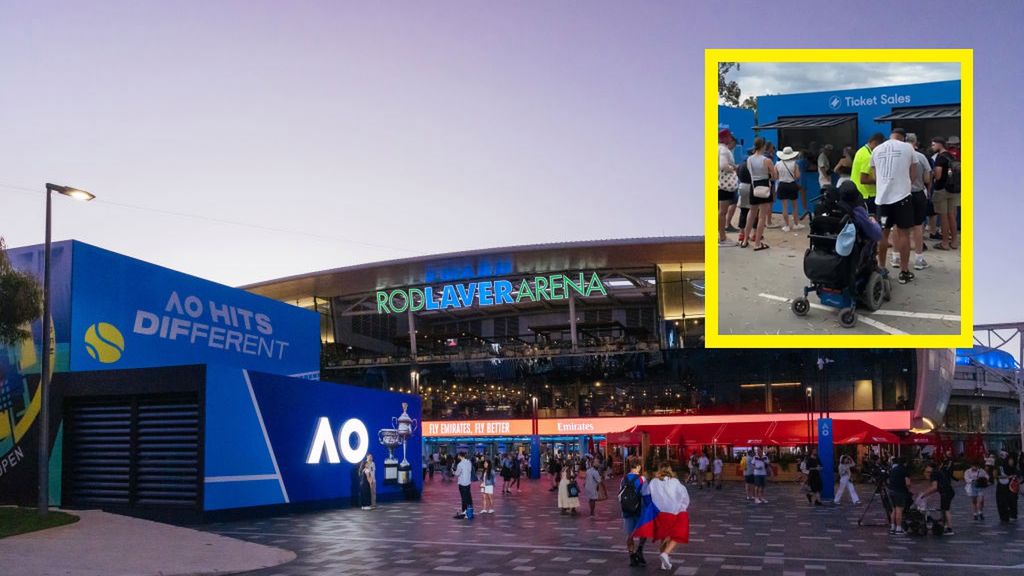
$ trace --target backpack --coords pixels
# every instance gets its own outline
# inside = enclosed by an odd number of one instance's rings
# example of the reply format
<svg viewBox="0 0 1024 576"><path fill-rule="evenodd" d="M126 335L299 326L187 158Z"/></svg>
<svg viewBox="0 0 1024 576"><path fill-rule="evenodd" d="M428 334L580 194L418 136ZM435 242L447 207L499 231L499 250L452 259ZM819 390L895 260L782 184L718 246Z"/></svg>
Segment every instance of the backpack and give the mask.
<svg viewBox="0 0 1024 576"><path fill-rule="evenodd" d="M636 480L630 480L624 477L622 487L618 496L620 506L624 516L631 517L640 516L642 500L640 492L636 485Z"/></svg>
<svg viewBox="0 0 1024 576"><path fill-rule="evenodd" d="M949 165L949 174L947 178L946 189L949 193L959 194L961 191L960 174L961 162L951 154L948 155Z"/></svg>

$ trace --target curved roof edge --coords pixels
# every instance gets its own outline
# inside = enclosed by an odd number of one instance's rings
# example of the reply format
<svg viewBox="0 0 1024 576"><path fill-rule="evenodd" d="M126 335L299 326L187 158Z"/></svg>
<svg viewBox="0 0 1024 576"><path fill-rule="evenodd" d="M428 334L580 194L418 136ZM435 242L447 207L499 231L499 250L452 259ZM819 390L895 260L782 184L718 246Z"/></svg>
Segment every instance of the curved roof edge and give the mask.
<svg viewBox="0 0 1024 576"><path fill-rule="evenodd" d="M513 251L522 252L568 248L595 248L626 245L659 244L669 242L704 242L704 236L661 236L659 237L647 237L577 241L556 242L496 247L419 256L364 263L282 277L239 286L238 288L248 290L279 283L330 274L372 269L377 267L412 264L444 259L490 255Z"/></svg>

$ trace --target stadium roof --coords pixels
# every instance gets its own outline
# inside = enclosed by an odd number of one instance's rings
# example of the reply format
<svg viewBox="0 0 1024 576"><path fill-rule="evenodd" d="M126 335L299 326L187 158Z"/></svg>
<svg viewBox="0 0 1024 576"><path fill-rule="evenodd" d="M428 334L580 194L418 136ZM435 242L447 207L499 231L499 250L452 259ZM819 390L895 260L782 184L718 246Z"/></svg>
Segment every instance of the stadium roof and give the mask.
<svg viewBox="0 0 1024 576"><path fill-rule="evenodd" d="M704 240L703 236L669 236L661 237L564 242L493 248L416 257L356 265L292 276L245 285L240 288L275 299L293 302L314 296L327 297L366 293L382 288L409 286L485 277L527 275L591 269L629 269L669 263L694 263L703 268Z"/></svg>

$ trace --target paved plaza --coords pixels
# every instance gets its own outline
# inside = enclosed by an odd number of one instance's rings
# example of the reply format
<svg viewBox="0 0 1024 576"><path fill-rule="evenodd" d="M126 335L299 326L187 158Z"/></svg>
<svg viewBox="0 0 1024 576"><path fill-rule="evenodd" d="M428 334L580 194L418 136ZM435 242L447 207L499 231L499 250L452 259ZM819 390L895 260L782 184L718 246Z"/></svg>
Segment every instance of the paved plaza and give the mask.
<svg viewBox="0 0 1024 576"><path fill-rule="evenodd" d="M790 308L791 300L803 295L803 288L809 284L803 270L803 257L808 245L808 228L787 232L777 229L767 229L765 237L770 249L754 253L753 246L747 248L731 247L719 248L719 333L724 334L956 334L960 332L960 288L961 260L959 251L939 251L932 248L936 241L926 239L925 259L931 266L923 270L913 270L916 279L904 286L895 281L899 270L889 266L893 299L874 312L858 307L859 324L849 329L840 326L837 309L821 305L819 298L812 292L808 297L812 306L807 316L797 317ZM775 220L781 223L781 215L775 214ZM736 234L730 234L731 239L736 240Z"/></svg>
<svg viewBox="0 0 1024 576"><path fill-rule="evenodd" d="M423 502L384 504L376 511L334 510L259 520L209 524L205 529L233 537L292 550L298 558L286 565L247 573L254 576L292 576L314 574L367 574L397 576L420 574L463 574L478 576L523 573L530 574L591 575L659 573L655 550L648 544L646 568L629 568L616 501L599 502L597 518L561 516L546 481L525 481L523 493L509 496L495 495L495 514L478 515L472 521L452 519L458 500L456 485L436 479L425 488ZM856 524L865 506L810 507L795 484L771 485L767 490L768 505L753 505L744 500L740 483L727 483L722 491L691 489L691 543L677 547L672 573L681 576L756 573L782 576L827 575L946 575L955 573L1024 574L1024 523L1001 525L996 518L993 493L984 523L971 522L969 504L959 485L954 503L956 535L948 537L889 537L878 500L868 509L864 527ZM867 504L869 494L868 485L858 485ZM475 504L480 507L479 492L474 491Z"/></svg>

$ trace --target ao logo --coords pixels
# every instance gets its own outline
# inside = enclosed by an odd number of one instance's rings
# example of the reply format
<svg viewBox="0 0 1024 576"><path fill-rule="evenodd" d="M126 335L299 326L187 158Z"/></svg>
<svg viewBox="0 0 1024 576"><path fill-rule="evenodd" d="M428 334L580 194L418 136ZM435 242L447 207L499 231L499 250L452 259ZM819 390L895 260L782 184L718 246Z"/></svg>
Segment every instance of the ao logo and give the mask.
<svg viewBox="0 0 1024 576"><path fill-rule="evenodd" d="M825 437L826 437L830 436L831 432L830 425L828 424L822 424L820 432L820 436Z"/></svg>
<svg viewBox="0 0 1024 576"><path fill-rule="evenodd" d="M125 348L123 336L117 328L111 324L104 322L98 322L88 327L84 338L86 351L91 358L105 364L117 362L121 357Z"/></svg>
<svg viewBox="0 0 1024 576"><path fill-rule="evenodd" d="M367 429L364 423L357 419L349 419L341 426L335 442L328 417L320 417L312 444L306 460L306 464L320 464L325 452L329 464L340 464L339 451L346 461L352 464L358 464L365 456L369 447L369 438ZM351 444L352 435L357 436L357 444L354 449Z"/></svg>
<svg viewBox="0 0 1024 576"><path fill-rule="evenodd" d="M840 108L842 101L840 97L836 95L833 95L828 98L828 105L831 109L836 110Z"/></svg>

